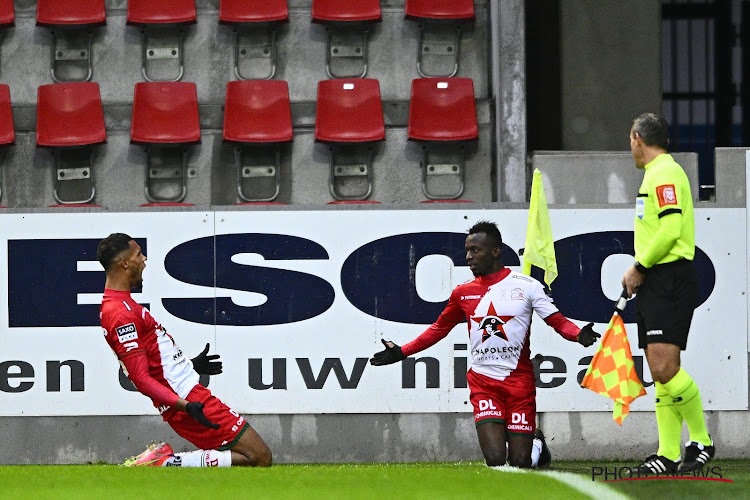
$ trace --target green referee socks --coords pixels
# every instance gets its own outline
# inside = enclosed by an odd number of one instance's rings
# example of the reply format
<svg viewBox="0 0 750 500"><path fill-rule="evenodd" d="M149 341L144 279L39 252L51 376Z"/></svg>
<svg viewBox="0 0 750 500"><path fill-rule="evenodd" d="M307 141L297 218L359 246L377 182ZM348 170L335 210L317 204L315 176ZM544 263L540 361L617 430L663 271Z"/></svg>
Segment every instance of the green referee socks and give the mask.
<svg viewBox="0 0 750 500"><path fill-rule="evenodd" d="M676 409L687 423L691 441L696 441L706 446L711 445L711 440L707 431L703 411L702 402L698 388L694 381L684 369L680 368L676 375L668 382L662 385L672 398Z"/></svg>
<svg viewBox="0 0 750 500"><path fill-rule="evenodd" d="M671 397L664 386L660 382L655 382L656 393L655 394L655 409L659 440L659 446L657 454L673 461L679 460L681 453L681 435L683 419Z"/></svg>

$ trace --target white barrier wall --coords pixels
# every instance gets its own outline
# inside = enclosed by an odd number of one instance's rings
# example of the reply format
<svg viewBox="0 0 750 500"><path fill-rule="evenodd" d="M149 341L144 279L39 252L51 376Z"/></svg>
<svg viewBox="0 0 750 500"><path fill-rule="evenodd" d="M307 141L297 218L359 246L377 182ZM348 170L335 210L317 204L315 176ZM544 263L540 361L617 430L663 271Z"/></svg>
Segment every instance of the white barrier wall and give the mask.
<svg viewBox="0 0 750 500"><path fill-rule="evenodd" d="M156 415L148 399L129 389L97 323L104 274L94 255L98 241L111 232L125 232L138 239L148 258L143 290L134 296L165 326L188 356L195 356L207 342L223 357L224 373L210 379L209 387L236 410L247 414L396 413L470 412L465 377L468 356L466 325L461 323L445 340L414 357L419 361L374 368L366 362L386 338L403 344L422 332L439 314L453 287L472 276L463 261L463 242L467 228L480 219L497 221L506 245L503 256L505 264L519 269L518 251L524 244L527 210L490 210L216 211L126 213L4 214L0 219L0 403L1 416ZM745 208L696 209L697 264L701 282L701 305L697 308L683 363L702 389L705 410L744 410L748 409L747 340L747 235ZM550 211L561 273L551 290L562 312L580 325L592 320L602 333L619 292L622 273L632 261L632 209L567 209ZM577 379L596 350L565 341L536 317L532 325L531 352L545 355L538 394L539 412L609 410L612 402L578 386ZM630 305L625 316L637 367L645 366ZM631 406L632 411L653 410L653 397L642 397ZM650 395L654 389L646 366L642 375Z"/></svg>

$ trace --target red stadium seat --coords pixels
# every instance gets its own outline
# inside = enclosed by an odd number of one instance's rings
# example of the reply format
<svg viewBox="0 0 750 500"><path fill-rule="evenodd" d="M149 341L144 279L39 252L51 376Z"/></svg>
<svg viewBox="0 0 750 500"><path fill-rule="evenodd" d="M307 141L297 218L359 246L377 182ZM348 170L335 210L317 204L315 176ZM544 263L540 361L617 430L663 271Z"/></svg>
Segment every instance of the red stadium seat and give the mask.
<svg viewBox="0 0 750 500"><path fill-rule="evenodd" d="M367 75L368 63L368 31L370 23L382 21L380 0L312 0L312 22L326 24L326 72L329 78L356 77L363 78ZM346 75L334 71L332 65L333 59L343 63L350 61L355 64L337 64L340 69L349 70Z"/></svg>
<svg viewBox="0 0 750 500"><path fill-rule="evenodd" d="M473 84L472 80L467 78L425 78L413 80L408 125L408 140L424 141L422 168L424 194L430 199L458 199L464 191L464 141L474 140L478 139L478 131ZM460 143L460 159L458 163L436 164L429 164L427 143ZM436 193L429 187L433 184L430 179L447 179L453 179L457 185L455 189L447 192Z"/></svg>
<svg viewBox="0 0 750 500"><path fill-rule="evenodd" d="M95 198L95 189L93 175L93 159L91 145L106 142L106 133L99 86L96 82L71 82L39 86L38 90L36 139L38 146L54 148L53 152L56 162L56 171L54 187L54 198L60 204L70 204L89 203Z"/></svg>
<svg viewBox="0 0 750 500"><path fill-rule="evenodd" d="M418 21L419 35L417 57L417 70L421 77L440 76L454 77L458 72L460 51L460 39L462 23L474 19L474 0L406 0L405 9L405 15L407 19ZM427 56L435 67L444 69L439 72L426 72L423 66ZM430 33L425 38L425 31Z"/></svg>
<svg viewBox="0 0 750 500"><path fill-rule="evenodd" d="M329 190L336 200L363 200L368 198L372 191L372 156L373 142L385 140L385 131L379 82L373 79L333 79L319 82L318 87L315 130L315 140L329 144L330 156ZM343 149L349 149L358 144L367 146L367 160L356 164L338 165L335 159ZM352 183L362 189L341 190L342 185L351 187Z"/></svg>
<svg viewBox="0 0 750 500"><path fill-rule="evenodd" d="M0 145L7 145L15 143L15 134L9 87L7 84L0 84Z"/></svg>
<svg viewBox="0 0 750 500"><path fill-rule="evenodd" d="M127 9L127 24L140 25L143 39L142 48L142 73L145 80L150 81L179 81L184 73L184 24L195 23L197 18L195 0L128 0ZM151 62L162 61L161 75L157 78L149 69L153 69ZM168 71L172 64L164 64L165 59L175 61L179 66L179 70ZM158 39L154 44L151 39Z"/></svg>
<svg viewBox="0 0 750 500"><path fill-rule="evenodd" d="M106 24L106 14L104 0L77 0L73 2L66 0L38 0L37 4L36 19L36 25L49 27L52 35L51 77L54 82L90 81L93 74L92 55L93 27Z"/></svg>
<svg viewBox="0 0 750 500"><path fill-rule="evenodd" d="M15 134L9 88L7 84L0 84L0 145L12 145L15 141ZM1 180L2 176L0 176L0 200L2 197L2 185Z"/></svg>
<svg viewBox="0 0 750 500"><path fill-rule="evenodd" d="M239 199L247 202L270 202L278 196L280 188L281 144L291 141L293 137L289 92L287 82L271 80L244 80L228 82L226 92L223 134L225 140L237 143L235 150L235 162L238 176L237 185ZM252 145L256 154L250 155L255 157L260 149L269 149L273 152L274 164L255 165L245 165L243 159L244 145ZM272 184L263 180L273 180Z"/></svg>
<svg viewBox="0 0 750 500"><path fill-rule="evenodd" d="M277 62L276 37L277 24L288 22L289 18L287 0L270 0L250 2L246 0L220 0L219 13L219 22L233 24L235 37L234 46L234 71L237 79L247 79L252 78L243 74L240 68L242 60L249 62L268 60L269 71L261 78L268 79L273 78L276 72ZM242 31L246 32L255 27L267 28L268 36L261 45L250 45L250 37L243 35Z"/></svg>
<svg viewBox="0 0 750 500"><path fill-rule="evenodd" d="M15 18L14 13L14 7L13 0L0 0L0 26L10 26L14 25Z"/></svg>
<svg viewBox="0 0 750 500"><path fill-rule="evenodd" d="M189 175L187 166L188 150L187 145L200 141L201 136L196 85L191 82L140 82L135 85L131 129L131 142L146 145L146 178L145 191L147 200L152 203L175 202L182 202L187 194L187 179ZM159 162L154 162L151 156L158 152L160 157ZM176 155L181 159L178 163L168 157Z"/></svg>

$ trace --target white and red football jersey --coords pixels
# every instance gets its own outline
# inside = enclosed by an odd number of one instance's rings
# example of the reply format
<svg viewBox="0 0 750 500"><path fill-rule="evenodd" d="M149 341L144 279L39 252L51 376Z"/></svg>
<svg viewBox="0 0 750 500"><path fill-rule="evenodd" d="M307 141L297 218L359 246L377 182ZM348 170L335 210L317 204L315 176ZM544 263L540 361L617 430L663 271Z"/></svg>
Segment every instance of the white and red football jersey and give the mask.
<svg viewBox="0 0 750 500"><path fill-rule="evenodd" d="M472 370L496 380L503 380L513 372L533 373L533 366L530 360L529 339L532 310L567 340L575 341L580 329L561 314L546 294L541 283L530 277L504 268L496 273L477 277L458 286L454 289L444 310L436 322L414 340L402 346L402 351L407 357L430 347L449 334L455 325L466 319L470 343Z"/></svg>
<svg viewBox="0 0 750 500"><path fill-rule="evenodd" d="M141 378L145 375L165 389L145 391L136 384L137 387L154 401L154 405L163 413L176 398L175 394L184 399L199 382L199 376L194 370L191 362L167 332L151 315L148 309L137 303L132 298L130 292L105 289L104 295L100 311L100 319L106 339L119 361L125 373L135 382L133 374L129 374L126 365L128 358L145 354L148 374L138 374Z"/></svg>
<svg viewBox="0 0 750 500"><path fill-rule="evenodd" d="M528 276L515 272L510 272L505 278L490 286L468 319L468 323L472 365L473 371L501 381L517 368L520 360L530 360L529 335L533 310L543 319L559 311L551 301L538 281Z"/></svg>

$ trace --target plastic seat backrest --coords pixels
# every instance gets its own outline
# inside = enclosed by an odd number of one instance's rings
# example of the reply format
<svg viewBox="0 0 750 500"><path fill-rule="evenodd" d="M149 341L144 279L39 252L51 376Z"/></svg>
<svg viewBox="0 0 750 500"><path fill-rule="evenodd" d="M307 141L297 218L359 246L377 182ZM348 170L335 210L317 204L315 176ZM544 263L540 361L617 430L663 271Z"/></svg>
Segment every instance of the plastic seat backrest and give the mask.
<svg viewBox="0 0 750 500"><path fill-rule="evenodd" d="M200 127L196 84L192 82L140 82L135 85L131 129L131 141L147 143L188 143L200 141Z"/></svg>
<svg viewBox="0 0 750 500"><path fill-rule="evenodd" d="M336 79L319 81L318 88L315 129L315 137L317 141L334 142L367 142L385 140L385 131L379 82L375 79L359 78L353 79Z"/></svg>
<svg viewBox="0 0 750 500"><path fill-rule="evenodd" d="M13 0L0 0L0 25L13 25L15 20L14 11L14 5Z"/></svg>
<svg viewBox="0 0 750 500"><path fill-rule="evenodd" d="M474 139L478 138L478 130L473 82L470 78L441 78L437 77L416 79L412 81L412 85L408 126L408 139L434 141L457 141Z"/></svg>
<svg viewBox="0 0 750 500"><path fill-rule="evenodd" d="M15 138L14 126L10 96L9 86L6 84L0 84L0 145L14 144Z"/></svg>
<svg viewBox="0 0 750 500"><path fill-rule="evenodd" d="M380 0L313 0L312 5L312 22L372 22L381 20Z"/></svg>
<svg viewBox="0 0 750 500"><path fill-rule="evenodd" d="M104 0L38 0L37 4L36 19L37 25L69 25L92 24L101 24L106 22L106 13Z"/></svg>
<svg viewBox="0 0 750 500"><path fill-rule="evenodd" d="M406 0L405 9L406 18L449 19L473 19L475 14L474 11L474 0Z"/></svg>
<svg viewBox="0 0 750 500"><path fill-rule="evenodd" d="M287 22L289 18L287 0L269 0L259 1L237 0L220 0L219 13L219 18L220 22L233 23L272 22Z"/></svg>
<svg viewBox="0 0 750 500"><path fill-rule="evenodd" d="M180 23L188 23L196 21L196 11L195 0L128 0L127 5L127 22L133 24L157 24Z"/></svg>
<svg viewBox="0 0 750 500"><path fill-rule="evenodd" d="M106 132L99 86L97 82L71 82L43 85L38 88L37 115L37 144L41 146L52 146L56 147L79 146L104 142L106 138Z"/></svg>
<svg viewBox="0 0 750 500"><path fill-rule="evenodd" d="M226 91L223 136L225 140L240 142L263 143L292 141L293 136L289 92L287 81L275 80L240 80L227 82Z"/></svg>

